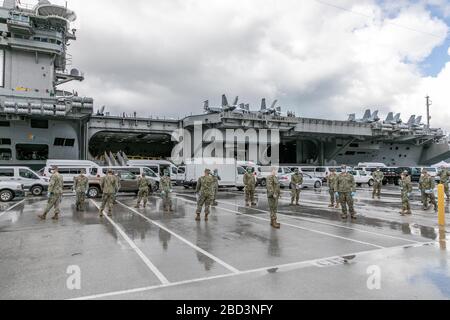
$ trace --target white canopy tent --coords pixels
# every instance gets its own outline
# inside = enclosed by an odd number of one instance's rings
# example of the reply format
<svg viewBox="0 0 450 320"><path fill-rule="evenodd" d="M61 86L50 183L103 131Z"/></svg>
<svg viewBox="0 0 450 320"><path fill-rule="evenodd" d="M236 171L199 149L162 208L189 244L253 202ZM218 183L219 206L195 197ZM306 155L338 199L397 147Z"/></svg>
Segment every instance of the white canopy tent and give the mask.
<svg viewBox="0 0 450 320"><path fill-rule="evenodd" d="M450 168L450 163L448 163L444 161L441 162L432 166L434 168L442 168L440 167Z"/></svg>

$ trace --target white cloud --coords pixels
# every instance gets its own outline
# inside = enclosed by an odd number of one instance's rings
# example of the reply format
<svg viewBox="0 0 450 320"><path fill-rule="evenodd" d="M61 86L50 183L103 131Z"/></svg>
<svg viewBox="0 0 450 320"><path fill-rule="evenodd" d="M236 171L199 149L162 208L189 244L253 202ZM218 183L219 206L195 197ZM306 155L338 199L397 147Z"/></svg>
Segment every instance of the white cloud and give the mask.
<svg viewBox="0 0 450 320"><path fill-rule="evenodd" d="M402 0L402 6L381 7L373 0L339 0L339 6L349 8L360 15L321 4L313 0L303 1L211 0L145 1L105 0L90 1L72 0L68 5L79 13L79 39L71 47L74 63L86 72L86 82L66 86L76 88L80 94L93 96L98 107L104 104L114 113L137 111L142 114L180 116L193 112L202 112L202 101L208 99L219 104L221 94L239 95L256 109L262 97L278 99L285 109L296 111L297 115L345 119L347 113L362 112L365 107L379 108L383 112L402 110L406 119L411 113L422 114L425 94L432 95L435 106L443 106L450 98L445 89L450 72L448 64L438 77L422 77L418 66L446 37L448 25L428 13L423 3L410 3ZM436 115L435 125L446 126L445 116ZM440 0L436 0L432 5L445 5Z"/></svg>

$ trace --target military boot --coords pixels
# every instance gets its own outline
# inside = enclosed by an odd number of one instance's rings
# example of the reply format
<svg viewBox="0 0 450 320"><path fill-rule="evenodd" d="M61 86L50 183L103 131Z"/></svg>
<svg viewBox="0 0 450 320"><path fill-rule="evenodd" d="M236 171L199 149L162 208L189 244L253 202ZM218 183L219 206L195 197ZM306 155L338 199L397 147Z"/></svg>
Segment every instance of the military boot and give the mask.
<svg viewBox="0 0 450 320"><path fill-rule="evenodd" d="M297 203L296 201L296 206L300 206L298 201Z"/></svg>
<svg viewBox="0 0 450 320"><path fill-rule="evenodd" d="M277 219L271 219L271 226L276 229L280 229L281 225L277 222Z"/></svg>
<svg viewBox="0 0 450 320"><path fill-rule="evenodd" d="M346 214L342 214L341 217L343 219L348 219L348 215Z"/></svg>
<svg viewBox="0 0 450 320"><path fill-rule="evenodd" d="M99 212L99 216L102 217L103 217L103 212L101 209Z"/></svg>
<svg viewBox="0 0 450 320"><path fill-rule="evenodd" d="M52 218L52 220L59 220L59 215L57 212Z"/></svg>
<svg viewBox="0 0 450 320"><path fill-rule="evenodd" d="M338 202L335 207L335 209L340 209L340 205Z"/></svg>
<svg viewBox="0 0 450 320"><path fill-rule="evenodd" d="M38 218L42 220L46 220L46 215L48 214L45 213L43 214L38 216Z"/></svg>
<svg viewBox="0 0 450 320"><path fill-rule="evenodd" d="M246 202L245 205L246 207L250 207L250 203L248 202Z"/></svg>
<svg viewBox="0 0 450 320"><path fill-rule="evenodd" d="M140 207L140 204L138 204L134 207L137 209L141 208Z"/></svg>
<svg viewBox="0 0 450 320"><path fill-rule="evenodd" d="M195 220L197 221L201 221L200 213L197 213L196 216Z"/></svg>
<svg viewBox="0 0 450 320"><path fill-rule="evenodd" d="M111 211L109 211L108 214L109 217L112 217L113 216Z"/></svg>
<svg viewBox="0 0 450 320"><path fill-rule="evenodd" d="M333 208L336 206L334 205L336 204L332 203L328 205L329 208Z"/></svg>
<svg viewBox="0 0 450 320"><path fill-rule="evenodd" d="M412 215L412 214L411 210L407 210L406 213L406 215Z"/></svg>
<svg viewBox="0 0 450 320"><path fill-rule="evenodd" d="M355 213L351 215L351 219L353 220L357 220L357 218L356 213Z"/></svg>
<svg viewBox="0 0 450 320"><path fill-rule="evenodd" d="M256 206L258 204L256 202L252 202L251 204L252 206Z"/></svg>

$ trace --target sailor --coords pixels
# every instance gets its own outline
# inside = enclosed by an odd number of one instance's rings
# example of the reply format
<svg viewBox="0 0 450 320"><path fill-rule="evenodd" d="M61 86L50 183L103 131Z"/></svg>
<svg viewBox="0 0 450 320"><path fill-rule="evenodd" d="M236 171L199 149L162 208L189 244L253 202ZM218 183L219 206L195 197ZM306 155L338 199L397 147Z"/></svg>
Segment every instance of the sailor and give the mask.
<svg viewBox="0 0 450 320"><path fill-rule="evenodd" d="M350 212L352 220L356 220L356 213L354 209L354 199L353 199L356 194L356 185L355 180L353 175L347 172L347 166L343 165L342 168L342 172L338 176L336 183L336 188L339 194L339 198L342 208L342 216L341 214L342 219L348 219L348 211Z"/></svg>
<svg viewBox="0 0 450 320"><path fill-rule="evenodd" d="M434 210L437 211L438 209L435 197L434 191L435 187L435 183L434 178L429 175L426 169L424 169L423 172L424 175L421 182L421 187L424 192L423 191L424 198L422 199L423 205L423 210L428 210L428 199L434 206Z"/></svg>
<svg viewBox="0 0 450 320"><path fill-rule="evenodd" d="M164 170L164 175L161 179L160 181L162 200L163 198L163 205L164 211L171 212L173 211L172 206L171 194L172 192L172 183L170 178L170 174L168 170Z"/></svg>
<svg viewBox="0 0 450 320"><path fill-rule="evenodd" d="M48 202L45 210L42 215L38 216L41 220L45 220L47 215L53 207L55 213L52 219L57 221L59 218L60 210L59 206L62 198L64 183L63 177L59 174L58 167L53 166L51 171L52 175L49 183L48 190Z"/></svg>
<svg viewBox="0 0 450 320"><path fill-rule="evenodd" d="M208 221L208 217L210 213L210 206L213 201L215 185L215 179L211 175L211 169L205 169L204 176L200 177L197 182L196 191L198 198L196 214L196 221L200 221L202 217L200 217L202 210L203 206L205 206L205 221Z"/></svg>
<svg viewBox="0 0 450 320"><path fill-rule="evenodd" d="M372 175L374 179L373 191L372 195L372 199L376 199L375 198L376 195L378 199L381 199L381 189L384 178L384 174L381 171L379 167L377 167L375 172Z"/></svg>
<svg viewBox="0 0 450 320"><path fill-rule="evenodd" d="M120 172L116 172L118 173L114 175L115 178L117 183L117 187L113 195L113 204L116 204L116 199L117 195L121 188L121 174Z"/></svg>
<svg viewBox="0 0 450 320"><path fill-rule="evenodd" d="M438 175L440 179L440 184L442 184L444 185L444 189L447 199L447 201L450 201L449 183L450 173L448 169L446 167L442 166Z"/></svg>
<svg viewBox="0 0 450 320"><path fill-rule="evenodd" d="M277 221L278 202L281 194L280 189L280 185L277 177L278 169L273 167L271 175L267 178L266 183L268 201L270 212L271 226L276 229L280 229L280 225Z"/></svg>
<svg viewBox="0 0 450 320"><path fill-rule="evenodd" d="M138 199L135 208L140 208L140 205L142 201L143 203L143 207L146 208L148 200L149 194L149 187L148 182L146 178L145 173L141 173L143 174L138 178L137 182L138 188Z"/></svg>
<svg viewBox="0 0 450 320"><path fill-rule="evenodd" d="M99 212L100 217L103 217L103 213L106 207L108 207L108 216L112 216L112 210L114 203L115 199L115 195L119 189L118 180L114 174L112 169L108 169L107 175L101 178L100 186L102 191L102 203L101 208Z"/></svg>
<svg viewBox="0 0 450 320"><path fill-rule="evenodd" d="M334 168L330 169L330 173L327 179L327 181L329 189L330 199L330 203L329 207L331 208L335 207L337 210L339 207L339 200L338 193L336 188L337 176L336 171Z"/></svg>
<svg viewBox="0 0 450 320"><path fill-rule="evenodd" d="M256 183L256 179L252 171L252 168L248 167L246 173L243 178L243 182L245 187L245 200L246 206L248 206L252 205L252 206L256 205L255 198Z"/></svg>
<svg viewBox="0 0 450 320"><path fill-rule="evenodd" d="M216 200L219 189L219 182L221 179L218 173L218 169L215 169L213 174L212 176L214 180L214 191L213 195L212 206L214 206L214 207L218 205L218 203Z"/></svg>
<svg viewBox="0 0 450 320"><path fill-rule="evenodd" d="M291 204L289 205L293 206L295 200L295 205L299 207L299 201L300 193L303 182L303 175L300 173L298 168L294 170L294 173L291 178Z"/></svg>
<svg viewBox="0 0 450 320"><path fill-rule="evenodd" d="M408 175L408 171L404 171L401 175L400 184L401 189L402 211L399 213L403 216L405 215L409 215L413 214L411 212L410 201L412 189L411 177Z"/></svg>
<svg viewBox="0 0 450 320"><path fill-rule="evenodd" d="M419 179L419 183L418 187L420 192L421 192L421 202L423 206L428 206L428 201L426 197L425 190L423 186L424 179L425 175L423 171L422 171ZM425 201L427 202L424 202Z"/></svg>
<svg viewBox="0 0 450 320"><path fill-rule="evenodd" d="M82 169L80 175L74 178L74 189L76 193L76 210L79 211L84 211L85 209L86 192L87 192L89 181L87 177L85 176L86 172L84 169Z"/></svg>

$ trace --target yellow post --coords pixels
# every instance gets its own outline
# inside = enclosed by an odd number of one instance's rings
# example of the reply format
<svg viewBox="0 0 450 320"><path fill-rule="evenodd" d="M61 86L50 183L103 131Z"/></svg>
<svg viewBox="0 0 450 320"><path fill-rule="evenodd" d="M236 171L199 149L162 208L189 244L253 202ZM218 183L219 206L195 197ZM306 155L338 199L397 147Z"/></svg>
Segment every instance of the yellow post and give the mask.
<svg viewBox="0 0 450 320"><path fill-rule="evenodd" d="M445 226L445 197L444 186L443 184L439 184L438 187L438 221L440 226Z"/></svg>

